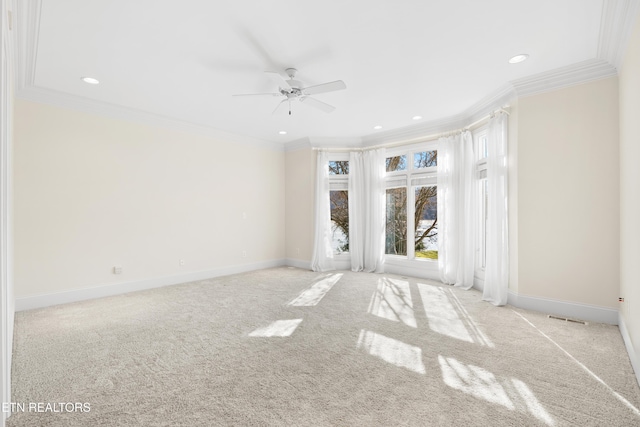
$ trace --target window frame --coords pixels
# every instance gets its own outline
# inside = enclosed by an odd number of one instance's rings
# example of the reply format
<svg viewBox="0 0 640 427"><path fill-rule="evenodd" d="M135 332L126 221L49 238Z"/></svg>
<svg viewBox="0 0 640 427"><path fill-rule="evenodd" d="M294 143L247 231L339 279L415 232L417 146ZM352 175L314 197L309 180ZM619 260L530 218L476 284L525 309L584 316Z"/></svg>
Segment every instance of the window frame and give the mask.
<svg viewBox="0 0 640 427"><path fill-rule="evenodd" d="M329 191L348 191L349 183L349 174L334 174L336 175L328 174L329 187ZM350 268L350 260L351 258L350 251L345 251L343 252L334 252L333 255L336 262L336 267L340 269ZM350 161L350 154L347 152L328 152L327 168L330 162L335 161ZM351 171L351 165L349 165L349 171Z"/></svg>
<svg viewBox="0 0 640 427"><path fill-rule="evenodd" d="M485 278L486 258L486 216L487 212L486 207L486 199L482 187L486 183L487 175L487 153L488 125L484 125L473 131L472 135L475 157L476 186L478 205L478 211L476 216L477 226L475 269L475 278L479 281L483 283Z"/></svg>
<svg viewBox="0 0 640 427"><path fill-rule="evenodd" d="M428 267L437 270L438 260L426 258L416 258L415 253L415 188L423 186L437 186L437 166L419 168L415 168L414 154L419 152L438 151L438 140L433 140L389 148L385 151L385 158L406 155L406 170L386 172L385 177L385 189L406 187L406 203L407 251L406 255L385 254L385 259L388 264L411 265L421 268ZM421 181L420 185L415 183Z"/></svg>

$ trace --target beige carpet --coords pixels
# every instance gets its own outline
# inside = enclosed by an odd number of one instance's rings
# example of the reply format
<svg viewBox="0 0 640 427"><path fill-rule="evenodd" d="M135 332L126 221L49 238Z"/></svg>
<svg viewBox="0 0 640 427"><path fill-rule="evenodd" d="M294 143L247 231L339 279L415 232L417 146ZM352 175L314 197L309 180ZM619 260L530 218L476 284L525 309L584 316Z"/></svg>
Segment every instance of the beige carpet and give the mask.
<svg viewBox="0 0 640 427"><path fill-rule="evenodd" d="M13 377L13 401L25 406L11 416L8 426L366 426L640 426L640 392L617 327L599 324L580 325L547 318L544 314L505 307L497 308L481 301L478 293L399 276L344 272L325 274L290 268L278 268L20 313L16 314ZM65 412L63 403L86 403L90 411ZM29 404L58 402L47 411L29 411Z"/></svg>

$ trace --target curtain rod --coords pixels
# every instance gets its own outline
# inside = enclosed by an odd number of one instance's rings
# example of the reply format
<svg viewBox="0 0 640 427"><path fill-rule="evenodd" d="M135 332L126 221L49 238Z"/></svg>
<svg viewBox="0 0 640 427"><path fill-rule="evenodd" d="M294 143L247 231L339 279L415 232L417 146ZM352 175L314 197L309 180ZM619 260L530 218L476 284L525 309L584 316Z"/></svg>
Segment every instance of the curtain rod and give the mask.
<svg viewBox="0 0 640 427"><path fill-rule="evenodd" d="M467 126L461 129L464 130L462 131L469 130L495 116L496 113L502 112L510 116L510 112L506 110L510 107L506 106L505 107L495 110L489 114L479 119Z"/></svg>
<svg viewBox="0 0 640 427"><path fill-rule="evenodd" d="M493 111L465 127L435 134L389 143L385 143L366 147L337 147L333 148L325 147L312 147L313 150L322 150L335 152L346 151L365 151L378 148L390 148L413 143L428 142L439 139L440 137L470 130L485 122L489 119L493 117L498 113L502 112L510 116L509 107L508 105Z"/></svg>

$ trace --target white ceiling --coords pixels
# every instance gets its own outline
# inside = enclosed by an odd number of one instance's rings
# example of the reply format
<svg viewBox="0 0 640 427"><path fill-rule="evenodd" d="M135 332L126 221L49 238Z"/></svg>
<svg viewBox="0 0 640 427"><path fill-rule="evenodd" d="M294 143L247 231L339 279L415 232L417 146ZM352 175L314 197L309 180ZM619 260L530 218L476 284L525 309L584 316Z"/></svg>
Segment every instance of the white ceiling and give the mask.
<svg viewBox="0 0 640 427"><path fill-rule="evenodd" d="M265 0L212 1L208 0L117 0L101 1L71 0L41 1L35 40L33 86L132 109L140 110L253 138L284 143L307 137L330 138L355 138L374 134L373 126L382 125L385 131L417 124L411 118L418 114L427 122L460 114L509 82L597 57L603 12L603 0L397 0L325 0L321 1ZM309 86L340 79L348 85L345 91L315 95L317 99L336 106L335 112L328 114L297 102L290 117L283 108L281 114L271 115L279 98L233 98L233 94L275 91L276 87L262 71L282 71L289 66L299 70L297 78ZM527 62L511 65L506 61L519 52L531 55ZM82 75L98 78L101 83L95 86L81 82Z"/></svg>

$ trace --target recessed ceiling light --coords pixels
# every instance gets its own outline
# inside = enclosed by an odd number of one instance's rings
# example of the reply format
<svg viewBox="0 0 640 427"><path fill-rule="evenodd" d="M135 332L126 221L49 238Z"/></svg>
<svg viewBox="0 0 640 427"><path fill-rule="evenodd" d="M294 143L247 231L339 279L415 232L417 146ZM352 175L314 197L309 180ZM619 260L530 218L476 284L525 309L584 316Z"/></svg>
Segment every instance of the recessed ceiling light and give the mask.
<svg viewBox="0 0 640 427"><path fill-rule="evenodd" d="M382 126L381 125L378 125L374 126L375 131L376 130L378 130L382 129Z"/></svg>
<svg viewBox="0 0 640 427"><path fill-rule="evenodd" d="M526 60L529 56L528 54L518 54L509 59L509 63L513 64L522 62Z"/></svg>
<svg viewBox="0 0 640 427"><path fill-rule="evenodd" d="M413 116L412 119L415 120L420 120L424 117L417 115L415 116Z"/></svg>
<svg viewBox="0 0 640 427"><path fill-rule="evenodd" d="M279 134L281 135L285 135L288 133L285 131L279 131Z"/></svg>
<svg viewBox="0 0 640 427"><path fill-rule="evenodd" d="M82 80L86 83L95 85L99 84L99 81L97 79L90 77L83 77Z"/></svg>

